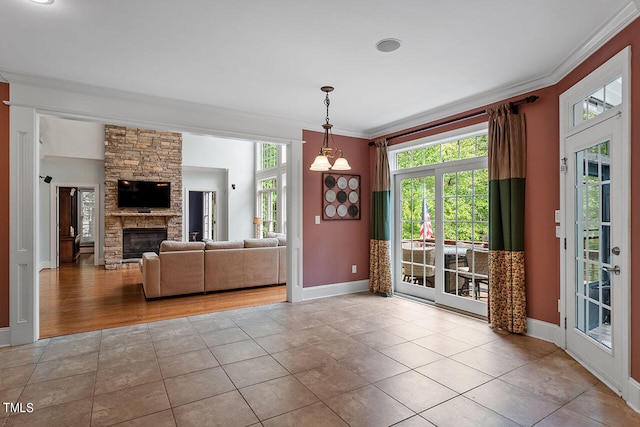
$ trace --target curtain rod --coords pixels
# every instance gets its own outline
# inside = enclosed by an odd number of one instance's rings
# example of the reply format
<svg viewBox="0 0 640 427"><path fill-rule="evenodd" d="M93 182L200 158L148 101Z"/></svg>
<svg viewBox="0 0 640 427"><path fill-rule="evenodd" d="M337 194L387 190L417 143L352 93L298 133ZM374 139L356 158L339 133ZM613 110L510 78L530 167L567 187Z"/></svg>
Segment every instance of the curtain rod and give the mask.
<svg viewBox="0 0 640 427"><path fill-rule="evenodd" d="M448 120L435 124L426 126L421 128L396 135L387 138L387 141L424 132L430 130L451 124L457 123L463 121L482 116L487 114L486 110L480 110L457 118ZM533 95L516 101L510 102L508 103L513 112L517 112L517 106L534 102L540 97ZM375 142L369 142L369 146L375 145Z"/></svg>

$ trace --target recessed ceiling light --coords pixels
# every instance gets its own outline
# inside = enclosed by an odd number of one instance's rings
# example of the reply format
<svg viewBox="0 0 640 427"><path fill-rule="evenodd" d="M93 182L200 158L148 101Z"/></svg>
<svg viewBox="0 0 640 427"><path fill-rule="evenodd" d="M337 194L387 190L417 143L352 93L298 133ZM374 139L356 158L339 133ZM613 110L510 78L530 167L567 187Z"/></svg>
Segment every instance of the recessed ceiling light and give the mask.
<svg viewBox="0 0 640 427"><path fill-rule="evenodd" d="M391 38L387 38L389 39L384 39L379 41L376 45L376 47L379 51L384 52L391 52L397 50L401 45L401 41L397 39Z"/></svg>
<svg viewBox="0 0 640 427"><path fill-rule="evenodd" d="M31 0L32 2L40 4L51 4L55 1L53 0Z"/></svg>

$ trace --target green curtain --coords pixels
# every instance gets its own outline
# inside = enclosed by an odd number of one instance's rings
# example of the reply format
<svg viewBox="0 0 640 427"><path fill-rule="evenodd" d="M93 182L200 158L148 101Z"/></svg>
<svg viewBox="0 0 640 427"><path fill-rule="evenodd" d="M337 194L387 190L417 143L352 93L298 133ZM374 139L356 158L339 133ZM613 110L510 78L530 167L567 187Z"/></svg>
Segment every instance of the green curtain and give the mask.
<svg viewBox="0 0 640 427"><path fill-rule="evenodd" d="M489 121L488 135L489 139L488 159L490 216L489 223L490 278L489 285L489 305L488 316L491 327L502 329L515 333L526 333L525 255L524 250L524 216L526 161L526 136L524 115L513 112L510 103L487 110Z"/></svg>
<svg viewBox="0 0 640 427"><path fill-rule="evenodd" d="M375 142L376 154L374 166L372 190L372 207L371 226L369 288L371 292L379 292L389 296L393 294L391 278L390 249L390 176L387 145L387 140L380 140Z"/></svg>

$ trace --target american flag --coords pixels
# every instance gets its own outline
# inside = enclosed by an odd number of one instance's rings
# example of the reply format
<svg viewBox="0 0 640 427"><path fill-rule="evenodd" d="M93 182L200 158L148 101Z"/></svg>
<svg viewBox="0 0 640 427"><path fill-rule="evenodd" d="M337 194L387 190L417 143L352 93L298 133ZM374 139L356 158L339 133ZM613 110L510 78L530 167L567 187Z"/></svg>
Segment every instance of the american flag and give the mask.
<svg viewBox="0 0 640 427"><path fill-rule="evenodd" d="M434 238L433 232L430 215L429 214L427 202L423 198L422 221L419 235L421 240L430 239Z"/></svg>

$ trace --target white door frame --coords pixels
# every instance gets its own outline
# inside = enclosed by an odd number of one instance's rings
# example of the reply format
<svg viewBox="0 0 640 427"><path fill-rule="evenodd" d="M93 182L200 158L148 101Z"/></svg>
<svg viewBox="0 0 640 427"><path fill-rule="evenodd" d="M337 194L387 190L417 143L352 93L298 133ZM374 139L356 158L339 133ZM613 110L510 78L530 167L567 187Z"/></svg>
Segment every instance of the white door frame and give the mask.
<svg viewBox="0 0 640 427"><path fill-rule="evenodd" d="M391 221L392 263L392 282L394 290L399 288L410 289L411 285L399 285L402 256L402 249L396 243L397 236L402 236L402 226L401 222L402 214L398 201L398 194L401 194L401 179L413 178L423 176L435 176L435 204L432 208L438 219L435 223L434 231L437 237L436 246L436 278L434 288L421 288L415 287L413 296L428 300L481 316L487 316L487 302L473 301L444 293L444 257L443 253L444 227L442 220L443 189L442 180L438 178L448 173L487 167L488 159L480 157L453 161L445 164L442 163L398 170L393 162L397 153L415 148L422 145L443 143L455 139L462 139L487 132L487 123L485 122L396 145L389 148L389 156L391 164Z"/></svg>
<svg viewBox="0 0 640 427"><path fill-rule="evenodd" d="M303 259L302 236L302 188L303 176L301 128L296 122L272 122L256 116L254 120L248 120L246 114L240 115L230 110L209 108L204 106L171 100L162 102L153 97L124 95L105 90L88 91L82 86L76 86L76 93L69 87L61 87L38 81L27 82L10 74L11 100L5 103L10 106L10 201L9 308L10 323L8 332L0 331L0 345L15 345L33 342L39 338L39 290L38 257L39 166L38 119L39 114L55 115L64 118L90 120L102 123L205 134L230 139L257 140L287 144L287 175L291 181L287 188L287 232L288 236L287 255L287 300L293 302L302 301Z"/></svg>
<svg viewBox="0 0 640 427"><path fill-rule="evenodd" d="M39 177L39 145L36 137L39 133L39 129L36 111L32 108L13 106L10 109L10 190L10 288L9 296L10 324L10 345L18 345L36 341L39 337L39 278L37 261L38 223L39 201L38 197Z"/></svg>
<svg viewBox="0 0 640 427"><path fill-rule="evenodd" d="M59 189L62 187L80 187L84 189L92 188L95 193L95 207L96 215L100 215L100 196L99 185L94 183L90 184L84 183L69 183L52 181L50 184L51 187L50 192L50 268L54 269L59 267L59 235L58 231L59 217L58 200L59 202ZM94 244L94 265L99 265L99 248L102 242L99 233L99 225L100 221L95 221L93 226Z"/></svg>
<svg viewBox="0 0 640 427"><path fill-rule="evenodd" d="M187 231L189 227L189 192L208 192L216 194L216 203L214 215L216 219L216 232L214 235L218 236L220 219L219 215L220 209L219 205L221 200L220 195L221 192L219 188L207 187L185 187L183 195L183 233L182 233L184 241L188 241L189 237ZM225 171L225 183L227 180L227 171ZM228 235L228 230L224 230L225 234ZM227 202L224 204L228 206Z"/></svg>
<svg viewBox="0 0 640 427"><path fill-rule="evenodd" d="M568 254L565 244L567 233L567 227L573 226L568 223L569 211L574 206L568 205L566 187L571 178L566 172L567 138L608 119L619 120L611 117L618 114L618 109L613 109L572 127L572 107L599 88L622 75L622 103L620 107L621 132L622 158L627 160L618 164L612 164L619 178L630 180L631 111L630 90L631 79L630 62L631 48L627 47L560 96L560 148L559 152L561 172L560 177L560 209L561 213L560 236L560 299L559 304L561 323L564 323L564 333L560 334L560 347L567 349L566 317L572 314L567 312L567 302L570 297L568 290L567 269L573 267L566 262ZM616 306L614 314L620 317L621 335L622 339L615 344L617 352L621 352L622 364L622 376L619 390L625 400L629 400L630 360L630 280L631 276L630 243L627 235L626 240L615 244L629 249L619 256L621 264L627 266L617 282L618 301L624 302ZM617 201L616 209L622 209L629 212L631 193ZM580 356L571 354L588 369L606 383L611 384L596 371L580 360ZM630 229L630 224L626 224L626 229Z"/></svg>

